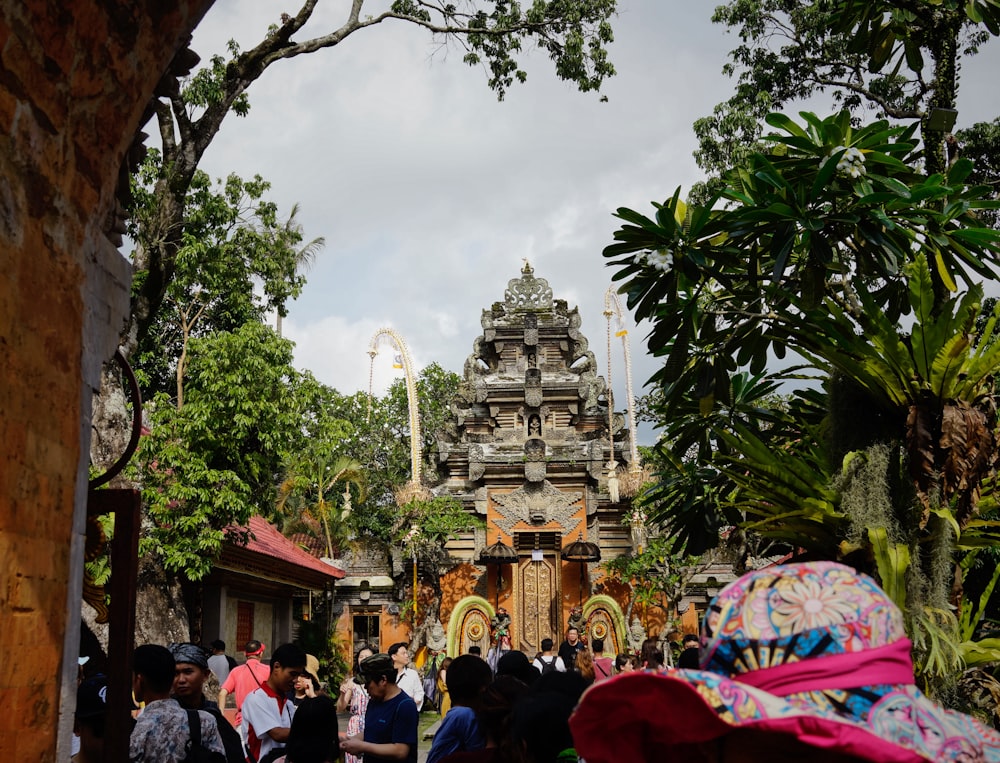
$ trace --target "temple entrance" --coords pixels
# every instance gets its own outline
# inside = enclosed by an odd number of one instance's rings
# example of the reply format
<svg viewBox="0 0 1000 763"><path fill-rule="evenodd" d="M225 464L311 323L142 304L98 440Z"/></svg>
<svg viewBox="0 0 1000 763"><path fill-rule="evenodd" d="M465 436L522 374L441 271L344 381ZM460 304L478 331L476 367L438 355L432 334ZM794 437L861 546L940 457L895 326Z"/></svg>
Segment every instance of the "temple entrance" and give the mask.
<svg viewBox="0 0 1000 763"><path fill-rule="evenodd" d="M531 656L540 650L540 641L548 636L558 643L561 639L561 629L559 621L560 581L561 564L558 553L560 546L560 533L529 533L516 534L515 544L519 554L519 560L515 577L514 595L516 604L516 648Z"/></svg>

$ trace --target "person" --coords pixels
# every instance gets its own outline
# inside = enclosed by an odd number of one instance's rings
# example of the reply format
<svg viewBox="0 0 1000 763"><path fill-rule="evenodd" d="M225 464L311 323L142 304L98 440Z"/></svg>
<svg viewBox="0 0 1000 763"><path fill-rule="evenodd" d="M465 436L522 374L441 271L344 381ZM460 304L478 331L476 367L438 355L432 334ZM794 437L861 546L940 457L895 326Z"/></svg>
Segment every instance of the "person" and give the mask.
<svg viewBox="0 0 1000 763"><path fill-rule="evenodd" d="M566 672L566 667L561 657L554 654L554 641L550 638L544 638L541 642L541 651L532 663L538 670L540 674L544 675L551 671Z"/></svg>
<svg viewBox="0 0 1000 763"><path fill-rule="evenodd" d="M74 717L74 734L79 738L79 748L71 758L71 763L104 763L104 736L107 713L107 681L105 676L99 674L79 682L77 690L77 702Z"/></svg>
<svg viewBox="0 0 1000 763"><path fill-rule="evenodd" d="M246 643L244 650L247 658L245 663L232 669L220 689L218 696L218 705L221 710L225 711L228 694L234 694L236 708L235 725L242 731L242 707L246 697L253 691L259 688L267 680L270 668L261 662L266 646L261 641L251 640ZM242 741L246 745L246 738Z"/></svg>
<svg viewBox="0 0 1000 763"><path fill-rule="evenodd" d="M424 706L435 707L442 716L440 690L438 686L438 679L441 667L447 655L439 650L427 648L427 660L424 665L424 675L422 681L422 687L424 691Z"/></svg>
<svg viewBox="0 0 1000 763"><path fill-rule="evenodd" d="M577 759L574 749L574 742L568 722L575 703L571 698L563 694L546 691L529 695L514 707L510 729L512 745L520 754L518 759L524 763L553 763L559 762L574 763ZM560 680L567 678L565 674L550 673L546 678Z"/></svg>
<svg viewBox="0 0 1000 763"><path fill-rule="evenodd" d="M615 661L615 673L618 674L627 672L631 672L637 669L638 665L638 658L634 655L626 653L621 653L616 656Z"/></svg>
<svg viewBox="0 0 1000 763"><path fill-rule="evenodd" d="M593 660L595 672L595 683L606 679L613 675L614 669L614 659L604 655L604 641L600 638L594 638L592 642L593 656Z"/></svg>
<svg viewBox="0 0 1000 763"><path fill-rule="evenodd" d="M348 736L363 734L365 715L369 699L358 664L374 654L372 650L366 646L362 646L355 655L352 674L346 678L341 685L336 707L337 712L343 712L349 708L350 712L346 732ZM345 763L362 763L362 758L345 752Z"/></svg>
<svg viewBox="0 0 1000 763"><path fill-rule="evenodd" d="M412 668L408 667L410 660L407 644L403 642L397 642L389 647L388 654L397 670L397 679L395 683L401 690L412 698L418 711L422 708L424 697L424 692L419 674Z"/></svg>
<svg viewBox="0 0 1000 763"><path fill-rule="evenodd" d="M440 763L512 763L520 759L511 746L510 721L514 706L529 693L529 687L521 681L512 676L501 676L493 681L481 696L477 717L485 739L485 746L481 749L455 752L442 759Z"/></svg>
<svg viewBox="0 0 1000 763"><path fill-rule="evenodd" d="M530 686L540 677L540 671L530 663L525 654L519 650L509 650L499 660L496 667L496 676L507 675L512 675Z"/></svg>
<svg viewBox="0 0 1000 763"><path fill-rule="evenodd" d="M699 666L699 637L695 634L685 634L682 640L683 649L678 658L677 667L683 669L697 669Z"/></svg>
<svg viewBox="0 0 1000 763"><path fill-rule="evenodd" d="M664 654L655 637L650 637L643 642L640 652L639 661L642 668L648 670L661 670L664 666Z"/></svg>
<svg viewBox="0 0 1000 763"><path fill-rule="evenodd" d="M284 755L276 759L274 763L337 763L339 751L336 703L326 695L305 698L298 706L293 718Z"/></svg>
<svg viewBox="0 0 1000 763"><path fill-rule="evenodd" d="M240 734L223 715L216 704L207 700L204 694L204 686L210 675L208 664L209 658L203 648L193 643L176 643L170 645L169 650L175 661L175 669L172 696L183 708L208 712L214 717L224 748L227 763L242 763L245 758Z"/></svg>
<svg viewBox="0 0 1000 763"><path fill-rule="evenodd" d="M452 658L447 657L442 661L436 677L436 684L439 700L439 711L442 718L446 716L452 705L452 701L447 684L447 671L452 662Z"/></svg>
<svg viewBox="0 0 1000 763"><path fill-rule="evenodd" d="M292 691L288 695L287 699L297 708L304 699L316 697L320 691L321 687L317 678L310 671L306 670L295 678Z"/></svg>
<svg viewBox="0 0 1000 763"><path fill-rule="evenodd" d="M208 659L208 667L215 675L220 685L224 684L231 670L237 666L236 660L225 653L226 645L224 641L216 639L210 643L211 655Z"/></svg>
<svg viewBox="0 0 1000 763"><path fill-rule="evenodd" d="M468 650L469 654L481 657L482 653L481 647L477 645L471 645Z"/></svg>
<svg viewBox="0 0 1000 763"><path fill-rule="evenodd" d="M294 704L287 700L287 695L292 689L296 678L305 671L306 661L305 652L294 644L284 644L275 649L270 662L269 675L259 688L249 694L243 703L242 724L242 734L253 761L262 761L286 744L295 708Z"/></svg>
<svg viewBox="0 0 1000 763"><path fill-rule="evenodd" d="M577 654L587 648L580 639L578 628L571 626L567 629L566 638L561 644L558 651L559 656L562 660L568 671L574 669Z"/></svg>
<svg viewBox="0 0 1000 763"><path fill-rule="evenodd" d="M418 712L415 702L395 683L399 672L393 660L388 654L375 654L360 662L359 668L370 698L366 713L364 733L347 737L341 741L341 750L356 756L364 756L364 763L386 763L390 761L404 761L408 763L417 763L417 738Z"/></svg>
<svg viewBox="0 0 1000 763"><path fill-rule="evenodd" d="M165 646L148 644L134 649L132 663L132 690L136 700L145 705L130 735L129 756L130 763L180 763L187 756L187 748L191 739L188 713L170 695L175 676L175 659ZM200 724L202 746L224 758L225 751L215 719L209 712L195 711Z"/></svg>
<svg viewBox="0 0 1000 763"><path fill-rule="evenodd" d="M826 561L778 565L751 572L725 587L711 603L700 634L703 651L700 670L641 671L593 686L582 699L570 722L578 753L590 763L703 759L725 763L781 760L838 761L940 761L955 763L1000 761L1000 733L968 716L936 705L915 685L910 642L906 635L903 613L873 579L842 564Z"/></svg>
<svg viewBox="0 0 1000 763"><path fill-rule="evenodd" d="M436 763L449 754L460 751L482 749L485 745L485 739L477 719L477 712L482 694L492 681L492 672L488 664L479 657L464 655L456 658L450 665L447 675L448 690L453 704L451 710L444 719L434 736L426 763Z"/></svg>
<svg viewBox="0 0 1000 763"><path fill-rule="evenodd" d="M596 675L595 666L592 654L589 650L585 649L577 652L576 662L573 670L584 678L588 686L594 682Z"/></svg>

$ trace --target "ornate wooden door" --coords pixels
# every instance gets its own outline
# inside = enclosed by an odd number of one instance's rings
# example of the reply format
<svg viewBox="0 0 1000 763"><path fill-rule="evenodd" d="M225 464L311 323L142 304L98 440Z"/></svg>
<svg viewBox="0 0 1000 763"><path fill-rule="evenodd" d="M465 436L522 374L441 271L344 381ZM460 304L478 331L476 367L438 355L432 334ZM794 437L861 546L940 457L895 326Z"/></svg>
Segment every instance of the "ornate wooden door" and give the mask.
<svg viewBox="0 0 1000 763"><path fill-rule="evenodd" d="M530 556L522 557L517 569L515 596L517 604L517 648L532 658L540 648L541 639L548 637L558 642L559 629L558 618L559 584L559 558L552 552L546 552L541 561L533 561Z"/></svg>

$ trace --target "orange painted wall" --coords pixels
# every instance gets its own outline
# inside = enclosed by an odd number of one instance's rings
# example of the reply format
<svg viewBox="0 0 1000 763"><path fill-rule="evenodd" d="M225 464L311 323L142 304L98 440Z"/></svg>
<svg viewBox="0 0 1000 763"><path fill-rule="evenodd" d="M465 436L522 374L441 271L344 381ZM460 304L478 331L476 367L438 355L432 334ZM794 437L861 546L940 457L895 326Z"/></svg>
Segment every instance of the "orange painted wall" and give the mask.
<svg viewBox="0 0 1000 763"><path fill-rule="evenodd" d="M70 3L22 0L0 4L0 257L0 447L0 643L6 655L18 655L17 669L0 670L0 761L48 761L68 759L78 648L80 599L91 398L102 363L112 355L128 305L129 269L102 231L114 203L114 189L123 156L154 88L185 34L192 29L212 0L158 1L81 0Z"/></svg>

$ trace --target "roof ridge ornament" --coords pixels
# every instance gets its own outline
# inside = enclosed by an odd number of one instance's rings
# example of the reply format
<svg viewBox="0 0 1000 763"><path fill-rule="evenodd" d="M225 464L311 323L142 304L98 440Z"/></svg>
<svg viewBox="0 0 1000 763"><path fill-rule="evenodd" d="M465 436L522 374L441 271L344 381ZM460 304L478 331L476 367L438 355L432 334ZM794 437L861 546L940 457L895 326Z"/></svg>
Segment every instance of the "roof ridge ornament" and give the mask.
<svg viewBox="0 0 1000 763"><path fill-rule="evenodd" d="M553 293L546 279L534 277L534 270L525 257L520 278L511 279L505 292L505 301L508 309L520 311L553 310Z"/></svg>

